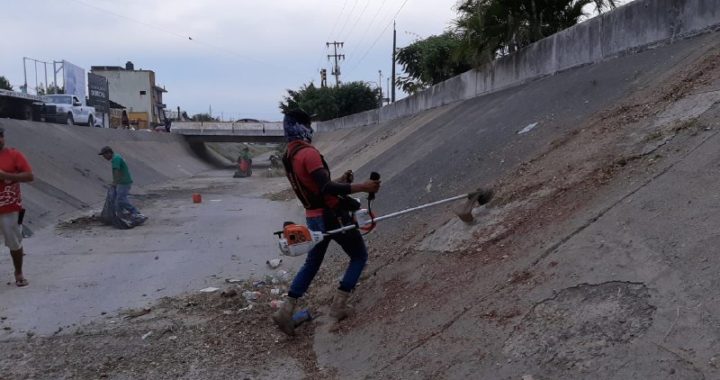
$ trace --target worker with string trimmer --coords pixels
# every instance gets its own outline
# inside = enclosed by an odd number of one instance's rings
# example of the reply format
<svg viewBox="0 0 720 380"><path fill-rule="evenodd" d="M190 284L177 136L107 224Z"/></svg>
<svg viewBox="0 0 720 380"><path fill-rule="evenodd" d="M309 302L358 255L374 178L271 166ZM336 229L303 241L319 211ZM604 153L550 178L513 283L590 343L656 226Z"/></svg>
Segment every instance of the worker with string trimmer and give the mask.
<svg viewBox="0 0 720 380"><path fill-rule="evenodd" d="M283 162L288 179L294 191L305 207L307 225L311 230L323 232L353 224L351 213L361 207L357 201L347 196L350 194L362 192L373 194L379 191L380 180L370 180L357 184L353 184L352 172L348 171L339 179L332 181L327 163L317 149L311 145L312 139L311 117L301 109L286 111L283 123L285 136L288 142L287 150L283 156ZM334 296L330 312L331 316L339 321L347 317L351 312L348 306L348 300L360 277L368 258L367 249L359 231L355 229L324 238L310 249L305 262L293 280L288 293L287 301L271 317L284 333L293 336L295 325L292 317L299 298L304 295L321 266L326 251L331 240L335 240L350 258L349 264Z"/></svg>

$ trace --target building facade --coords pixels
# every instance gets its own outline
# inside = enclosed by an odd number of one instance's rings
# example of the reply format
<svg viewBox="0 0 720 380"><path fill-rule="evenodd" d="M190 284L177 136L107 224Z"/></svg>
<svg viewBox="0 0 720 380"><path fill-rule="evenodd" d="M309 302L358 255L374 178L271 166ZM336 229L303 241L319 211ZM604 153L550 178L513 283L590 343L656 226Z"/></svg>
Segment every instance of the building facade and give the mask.
<svg viewBox="0 0 720 380"><path fill-rule="evenodd" d="M155 83L155 73L151 70L135 70L132 62L127 62L125 67L115 66L91 66L91 72L107 78L108 82L110 100L125 107L127 111L131 124L141 129L163 124L165 117L165 105L162 98L166 90Z"/></svg>

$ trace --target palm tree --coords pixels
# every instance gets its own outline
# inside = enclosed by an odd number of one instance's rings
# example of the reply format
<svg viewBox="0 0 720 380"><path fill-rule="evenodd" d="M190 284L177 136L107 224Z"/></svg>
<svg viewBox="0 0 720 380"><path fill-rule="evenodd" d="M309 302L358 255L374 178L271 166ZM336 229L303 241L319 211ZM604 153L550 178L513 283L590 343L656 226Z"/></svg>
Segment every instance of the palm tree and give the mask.
<svg viewBox="0 0 720 380"><path fill-rule="evenodd" d="M587 5L594 4L598 13L616 7L617 0L461 0L457 6L459 17L455 20L454 31L461 40L460 48L455 52L455 59L467 62L475 66L480 66L500 56L512 53L532 43L576 24L587 13L583 10Z"/></svg>

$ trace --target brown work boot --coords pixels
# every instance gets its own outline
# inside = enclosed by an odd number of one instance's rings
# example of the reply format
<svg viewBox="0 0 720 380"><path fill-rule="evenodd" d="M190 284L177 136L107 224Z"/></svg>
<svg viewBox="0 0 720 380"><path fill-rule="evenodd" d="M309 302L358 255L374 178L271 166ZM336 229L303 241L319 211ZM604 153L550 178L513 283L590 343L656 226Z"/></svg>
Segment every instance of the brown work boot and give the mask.
<svg viewBox="0 0 720 380"><path fill-rule="evenodd" d="M285 334L292 336L295 334L295 325L293 319L292 320L294 310L296 306L298 300L296 298L288 297L279 309L272 315L272 319Z"/></svg>
<svg viewBox="0 0 720 380"><path fill-rule="evenodd" d="M354 311L347 304L351 293L337 289L332 303L330 312L330 316L338 320L339 321L344 319L351 315Z"/></svg>

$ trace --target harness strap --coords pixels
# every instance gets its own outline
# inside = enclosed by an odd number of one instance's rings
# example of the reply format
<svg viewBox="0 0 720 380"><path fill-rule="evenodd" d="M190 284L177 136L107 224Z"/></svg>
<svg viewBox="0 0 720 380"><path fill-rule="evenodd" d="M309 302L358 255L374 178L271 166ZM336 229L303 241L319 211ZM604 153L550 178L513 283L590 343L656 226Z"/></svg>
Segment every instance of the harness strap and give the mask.
<svg viewBox="0 0 720 380"><path fill-rule="evenodd" d="M285 171L292 188L298 198L302 203L305 209L320 209L327 208L324 200L322 194L312 192L304 186L293 170L293 161L296 154L303 149L308 148L313 148L307 144L297 144L292 149L286 150L282 160ZM329 168L323 156L320 155L324 168L329 171Z"/></svg>

